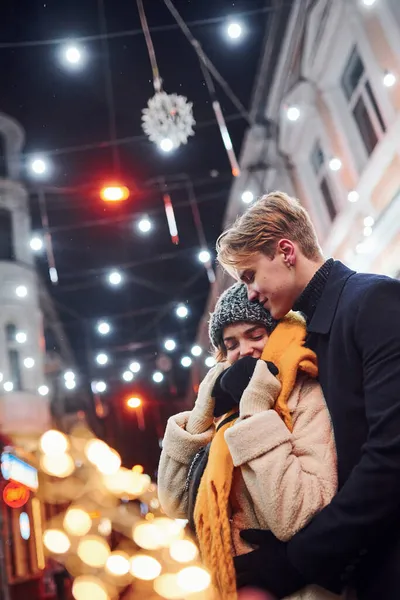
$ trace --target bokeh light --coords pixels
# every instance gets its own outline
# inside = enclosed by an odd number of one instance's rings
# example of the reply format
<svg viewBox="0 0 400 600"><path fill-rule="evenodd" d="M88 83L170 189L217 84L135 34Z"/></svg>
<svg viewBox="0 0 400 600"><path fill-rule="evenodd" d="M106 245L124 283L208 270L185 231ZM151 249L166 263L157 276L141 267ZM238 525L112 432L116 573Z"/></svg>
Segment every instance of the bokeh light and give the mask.
<svg viewBox="0 0 400 600"><path fill-rule="evenodd" d="M45 531L43 535L43 543L46 548L51 552L55 554L63 554L67 552L70 548L70 543L69 539L65 533L59 530L55 529L50 529Z"/></svg>
<svg viewBox="0 0 400 600"><path fill-rule="evenodd" d="M115 576L123 576L127 574L130 570L130 563L128 555L122 552L113 552L108 556L106 563L106 568L109 573Z"/></svg>
<svg viewBox="0 0 400 600"><path fill-rule="evenodd" d="M88 536L80 541L78 546L77 553L80 559L89 566L97 568L103 567L106 563L110 554L110 548L104 539L96 536Z"/></svg>
<svg viewBox="0 0 400 600"><path fill-rule="evenodd" d="M149 581L154 579L160 575L162 569L161 565L158 560L150 556L146 555L135 555L131 560L130 570L132 575L136 578Z"/></svg>
<svg viewBox="0 0 400 600"><path fill-rule="evenodd" d="M191 566L183 569L177 574L177 582L179 587L183 590L188 593L197 593L202 591L208 588L211 582L211 578L209 573L204 569L200 567L196 566Z"/></svg>
<svg viewBox="0 0 400 600"><path fill-rule="evenodd" d="M90 530L92 526L92 520L88 513L82 509L78 508L70 508L65 515L63 524L65 529L69 534L77 536L82 536L87 534Z"/></svg>
<svg viewBox="0 0 400 600"><path fill-rule="evenodd" d="M55 430L49 430L43 434L40 439L40 447L42 451L46 454L63 454L67 451L69 447L69 443L67 438L64 434L59 431Z"/></svg>
<svg viewBox="0 0 400 600"><path fill-rule="evenodd" d="M109 595L105 587L101 580L95 577L91 576L79 576L74 580L72 588L72 593L75 599L76 600L109 600Z"/></svg>
<svg viewBox="0 0 400 600"><path fill-rule="evenodd" d="M178 585L177 575L169 573L161 575L154 581L154 589L159 595L168 600L178 600L183 598L184 594L182 588Z"/></svg>
<svg viewBox="0 0 400 600"><path fill-rule="evenodd" d="M70 455L66 454L46 454L41 457L40 464L43 471L48 474L54 476L61 478L65 478L72 474L75 469L75 465L73 460Z"/></svg>
<svg viewBox="0 0 400 600"><path fill-rule="evenodd" d="M170 546L169 551L171 557L176 561L180 563L190 562L197 557L198 551L196 545L192 541L183 539L174 541Z"/></svg>

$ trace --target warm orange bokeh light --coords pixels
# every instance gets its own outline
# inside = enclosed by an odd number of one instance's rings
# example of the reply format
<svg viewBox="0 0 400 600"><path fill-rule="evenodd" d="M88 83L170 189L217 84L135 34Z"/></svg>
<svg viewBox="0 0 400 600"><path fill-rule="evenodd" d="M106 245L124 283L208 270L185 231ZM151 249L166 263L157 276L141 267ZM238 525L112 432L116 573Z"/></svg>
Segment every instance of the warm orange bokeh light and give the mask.
<svg viewBox="0 0 400 600"><path fill-rule="evenodd" d="M130 408L134 409L139 408L142 404L142 402L140 398L136 397L132 397L127 400L127 406Z"/></svg>
<svg viewBox="0 0 400 600"><path fill-rule="evenodd" d="M123 201L129 198L130 193L128 188L126 186L114 185L110 185L102 188L100 192L101 199L106 202L116 202Z"/></svg>
<svg viewBox="0 0 400 600"><path fill-rule="evenodd" d="M143 466L138 464L139 465L135 465L132 467L132 471L137 473L141 474L145 471L144 470Z"/></svg>

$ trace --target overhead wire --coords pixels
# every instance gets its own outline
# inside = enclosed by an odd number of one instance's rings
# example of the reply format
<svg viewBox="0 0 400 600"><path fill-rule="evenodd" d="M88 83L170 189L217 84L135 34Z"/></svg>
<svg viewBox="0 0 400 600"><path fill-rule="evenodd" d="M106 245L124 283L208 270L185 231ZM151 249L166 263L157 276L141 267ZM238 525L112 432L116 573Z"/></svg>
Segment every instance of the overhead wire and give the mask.
<svg viewBox="0 0 400 600"><path fill-rule="evenodd" d="M72 37L59 37L57 38L51 38L43 40L28 40L20 42L0 42L0 49L11 49L63 44L72 42ZM131 29L109 33L74 37L73 40L76 43L83 43L101 40L102 38L111 39L115 39L125 37L132 37L142 34L142 28L133 28ZM215 24L226 21L226 16L220 16L194 20L187 23L190 27L195 27L204 25ZM259 14L273 12L275 8L267 6L260 8L234 13L237 18L245 17L250 17ZM175 24L155 26L149 28L152 33L177 30L179 26ZM291 4L287 3L288 7Z"/></svg>

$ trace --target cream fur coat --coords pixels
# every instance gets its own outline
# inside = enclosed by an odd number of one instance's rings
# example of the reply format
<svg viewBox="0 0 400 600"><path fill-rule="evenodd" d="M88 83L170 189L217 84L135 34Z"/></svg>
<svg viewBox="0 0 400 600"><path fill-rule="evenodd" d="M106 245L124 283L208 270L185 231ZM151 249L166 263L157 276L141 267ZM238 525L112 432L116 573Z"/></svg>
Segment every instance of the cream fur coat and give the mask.
<svg viewBox="0 0 400 600"><path fill-rule="evenodd" d="M279 384L262 361L264 366L257 366L246 392L246 406L240 406L240 417L233 426L224 433L235 466L233 483L230 498L232 545L233 554L238 555L252 550L240 537L240 531L249 528L270 529L279 540L286 541L307 524L314 515L330 502L337 488L336 448L329 414L319 383L303 375L299 377L288 403L293 419L293 433L289 431L275 410L271 409L279 393ZM211 427L202 433L190 435L185 428L190 412L184 412L170 418L167 425L159 467L158 489L160 502L166 514L174 518L186 518L188 500L185 485L189 467L195 454L212 439L215 428ZM331 600L340 598L316 586L310 586L291 596L289 600Z"/></svg>

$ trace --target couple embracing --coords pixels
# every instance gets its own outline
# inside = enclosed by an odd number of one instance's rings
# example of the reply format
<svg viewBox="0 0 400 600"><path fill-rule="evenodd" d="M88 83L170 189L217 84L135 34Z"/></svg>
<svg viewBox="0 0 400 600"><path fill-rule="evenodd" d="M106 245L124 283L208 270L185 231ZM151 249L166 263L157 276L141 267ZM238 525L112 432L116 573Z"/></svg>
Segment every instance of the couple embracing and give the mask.
<svg viewBox="0 0 400 600"><path fill-rule="evenodd" d="M233 226L220 236L217 245L219 263L239 281L219 298L208 329L218 362L201 383L193 410L173 416L167 424L159 469L159 498L167 515L188 518L196 533L205 566L211 571L215 598L234 600L242 587L251 586L266 590L273 599L322 600L343 598L398 600L400 589L400 282L387 277L356 273L337 261L324 259L310 217L297 201L278 191L262 197Z"/></svg>

